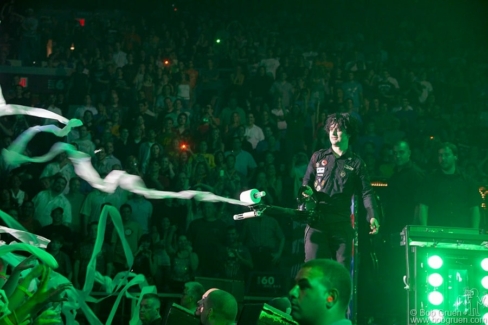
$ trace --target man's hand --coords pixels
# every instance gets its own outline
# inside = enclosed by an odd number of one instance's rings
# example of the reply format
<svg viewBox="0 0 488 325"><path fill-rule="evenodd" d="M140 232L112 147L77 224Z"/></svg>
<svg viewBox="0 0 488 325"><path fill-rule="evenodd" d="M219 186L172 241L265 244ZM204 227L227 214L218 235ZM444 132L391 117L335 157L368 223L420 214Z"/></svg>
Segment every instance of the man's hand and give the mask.
<svg viewBox="0 0 488 325"><path fill-rule="evenodd" d="M380 225L379 224L375 217L370 220L370 224L371 232L369 234L375 235L378 234Z"/></svg>
<svg viewBox="0 0 488 325"><path fill-rule="evenodd" d="M278 252L276 253L271 254L272 258L272 262L273 264L277 264L278 263L281 256L282 255Z"/></svg>
<svg viewBox="0 0 488 325"><path fill-rule="evenodd" d="M313 191L311 187L307 185L302 187L302 193L303 197L306 197L307 198L313 195Z"/></svg>
<svg viewBox="0 0 488 325"><path fill-rule="evenodd" d="M36 257L32 255L31 256L25 259L14 268L14 272L15 272L19 273L30 268L34 268L36 264Z"/></svg>

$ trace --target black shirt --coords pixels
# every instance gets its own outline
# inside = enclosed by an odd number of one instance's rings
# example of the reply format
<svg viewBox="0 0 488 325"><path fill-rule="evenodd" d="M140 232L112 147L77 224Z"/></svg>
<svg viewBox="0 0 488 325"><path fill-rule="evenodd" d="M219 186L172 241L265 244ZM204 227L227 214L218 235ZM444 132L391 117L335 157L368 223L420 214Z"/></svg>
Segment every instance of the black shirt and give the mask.
<svg viewBox="0 0 488 325"><path fill-rule="evenodd" d="M385 224L383 224L387 229L388 231L398 233L407 225L414 224L415 209L417 204L417 194L418 190L425 185L425 173L417 166L414 163L410 162L400 169L397 168L391 178L389 179L385 197L383 201L383 205L385 209Z"/></svg>
<svg viewBox="0 0 488 325"><path fill-rule="evenodd" d="M71 230L68 226L62 224L58 225L51 224L41 228L39 232L40 235L47 238L51 238L55 235L63 237L65 243L68 243L73 241L72 231Z"/></svg>
<svg viewBox="0 0 488 325"><path fill-rule="evenodd" d="M432 226L457 227L472 228L472 216L471 209L474 207L480 207L481 199L478 188L475 183L466 176L456 171L454 174L446 174L439 170L428 176L425 186L420 188L419 203L428 206L428 212L427 225Z"/></svg>
<svg viewBox="0 0 488 325"><path fill-rule="evenodd" d="M367 211L367 219L369 223L371 218L375 218L376 201L365 163L360 157L349 150L340 157L336 158L331 148L316 151L312 156L303 179L302 185L308 185L315 190L318 203L322 205L323 209L326 213L324 223L339 222L350 222L351 214L352 197L357 193L362 198L364 206Z"/></svg>

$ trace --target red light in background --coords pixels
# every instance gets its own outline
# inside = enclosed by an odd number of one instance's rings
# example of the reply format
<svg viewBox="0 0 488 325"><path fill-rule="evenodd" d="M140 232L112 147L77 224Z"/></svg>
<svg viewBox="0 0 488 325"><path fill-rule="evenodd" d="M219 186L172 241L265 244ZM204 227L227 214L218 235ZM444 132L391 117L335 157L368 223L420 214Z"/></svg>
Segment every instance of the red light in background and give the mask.
<svg viewBox="0 0 488 325"><path fill-rule="evenodd" d="M84 27L85 25L85 18L77 18L75 19L79 22L80 26Z"/></svg>
<svg viewBox="0 0 488 325"><path fill-rule="evenodd" d="M24 88L26 88L28 84L28 78L24 77L21 77L19 82L19 86L20 85Z"/></svg>
<svg viewBox="0 0 488 325"><path fill-rule="evenodd" d="M169 65L169 60L164 60L164 64L166 65Z"/></svg>

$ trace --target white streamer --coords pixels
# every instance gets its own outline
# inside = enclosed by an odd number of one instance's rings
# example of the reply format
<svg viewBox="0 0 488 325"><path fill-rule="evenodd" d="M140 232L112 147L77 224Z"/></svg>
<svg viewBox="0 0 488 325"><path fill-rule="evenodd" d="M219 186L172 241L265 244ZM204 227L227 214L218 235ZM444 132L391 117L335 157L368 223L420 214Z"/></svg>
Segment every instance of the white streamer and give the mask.
<svg viewBox="0 0 488 325"><path fill-rule="evenodd" d="M22 133L8 148L2 150L2 156L10 167L15 168L27 163L42 163L50 161L62 151L66 151L69 158L74 166L76 174L89 183L92 187L105 192L113 193L118 187L143 196L150 199L192 199L209 202L223 202L236 205L246 206L251 204L237 200L221 197L209 192L191 191L173 192L152 190L147 188L140 177L128 174L123 171L112 171L102 180L91 164L91 156L76 150L73 145L57 142L46 155L38 157L29 157L24 154L28 143L39 132L51 133L59 137L64 137L75 127L82 126L82 121L75 119L69 120L48 110L18 105L7 105L0 90L0 116L13 115L27 115L56 120L67 126L60 128L54 125L38 126L31 127ZM110 325L115 315L116 310L124 294L131 299L138 299L127 292L132 285L139 285L144 293L155 292L155 287L148 287L144 275L135 275L127 272L119 274L113 280L100 274L96 270L96 257L98 253L95 248L87 270L87 277L83 291L78 291L73 288L69 290L69 302L63 305L63 312L67 318L67 325L75 324L76 309L81 308L90 324L98 325L102 324L87 305L87 301L100 302L117 291L124 285L117 297L106 324ZM17 244L0 246L0 254L4 253L2 258L14 266L25 258L11 253L15 250L24 250L36 256L52 268L57 268L57 262L51 255L37 247L45 247L49 240L28 232L15 220L0 210L0 216L10 228L2 227L0 231L12 234L19 240L27 244ZM103 284L108 296L100 299L96 299L90 296L94 280ZM128 245L124 235L118 232L128 264L132 266L133 258L132 253L127 250ZM99 227L97 238L103 235L105 226L107 212L112 209L107 205L102 212ZM53 284L66 283L67 279L58 273L53 272ZM120 218L118 211L109 211L117 228ZM131 324L136 323L136 315L132 315ZM142 294L136 303L139 307ZM128 277L134 278L128 282Z"/></svg>

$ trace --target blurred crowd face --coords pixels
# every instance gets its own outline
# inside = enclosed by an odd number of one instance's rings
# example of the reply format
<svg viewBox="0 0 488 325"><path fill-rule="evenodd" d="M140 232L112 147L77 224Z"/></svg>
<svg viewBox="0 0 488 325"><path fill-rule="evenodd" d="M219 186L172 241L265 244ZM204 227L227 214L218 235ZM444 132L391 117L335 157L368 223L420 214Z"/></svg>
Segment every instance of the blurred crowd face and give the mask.
<svg viewBox="0 0 488 325"><path fill-rule="evenodd" d="M455 167L456 162L457 158L454 154L450 148L443 148L438 151L438 158L440 166L442 170L448 170Z"/></svg>
<svg viewBox="0 0 488 325"><path fill-rule="evenodd" d="M408 147L409 146L404 143L402 141L402 143L395 145L393 149L394 161L395 165L398 166L402 166L406 164L410 161L410 151Z"/></svg>
<svg viewBox="0 0 488 325"><path fill-rule="evenodd" d="M120 212L122 219L122 220L126 221L130 219L132 213L131 209L127 207L123 207L120 211Z"/></svg>
<svg viewBox="0 0 488 325"><path fill-rule="evenodd" d="M63 178L59 177L54 181L52 188L53 192L58 193L62 193L66 187L67 182Z"/></svg>
<svg viewBox="0 0 488 325"><path fill-rule="evenodd" d="M153 299L143 299L141 302L140 306L139 317L143 324L147 324L151 322L159 316L159 305L157 301Z"/></svg>
<svg viewBox="0 0 488 325"><path fill-rule="evenodd" d="M26 202L22 205L21 212L22 217L27 218L28 218L34 215L34 204L31 202Z"/></svg>

